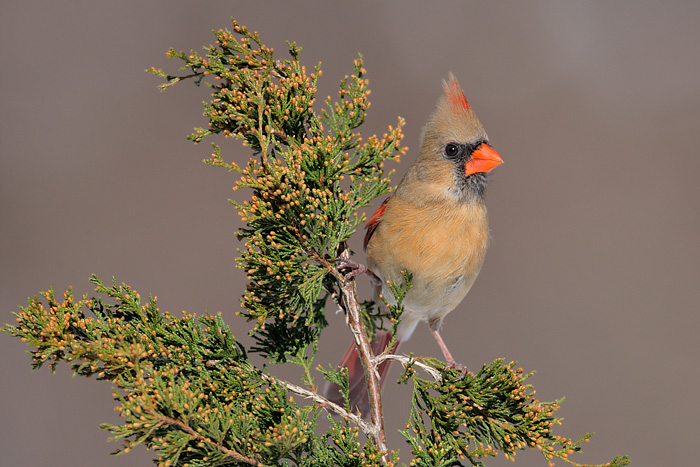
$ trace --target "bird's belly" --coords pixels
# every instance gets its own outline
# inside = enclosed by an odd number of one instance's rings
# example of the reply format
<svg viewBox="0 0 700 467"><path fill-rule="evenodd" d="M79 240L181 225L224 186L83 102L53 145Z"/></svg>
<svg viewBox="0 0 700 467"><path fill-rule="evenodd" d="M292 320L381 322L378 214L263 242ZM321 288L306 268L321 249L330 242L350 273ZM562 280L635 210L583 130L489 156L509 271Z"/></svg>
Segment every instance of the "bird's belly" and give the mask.
<svg viewBox="0 0 700 467"><path fill-rule="evenodd" d="M465 273L461 273L442 278L426 278L414 274L411 281L411 288L404 297L403 305L407 312L419 315L421 320L431 320L441 318L458 306L468 292L475 278L467 278ZM390 291L385 291L384 296L391 295Z"/></svg>
<svg viewBox="0 0 700 467"><path fill-rule="evenodd" d="M467 206L459 209L432 209L414 210L411 205L398 201L388 204L384 219L375 231L366 251L369 268L385 282L381 290L386 300L393 301L393 296L386 281L402 283L402 270L411 274L411 287L403 301L405 312L404 319L438 322L448 313L458 306L474 283L483 262L488 242L488 224L485 209Z"/></svg>
<svg viewBox="0 0 700 467"><path fill-rule="evenodd" d="M395 263L398 267L391 268L388 274L380 269L380 277L386 281L401 282L401 271L406 270L411 276L411 287L404 298L403 305L406 312L405 319L414 314L413 318L423 321L441 320L444 316L458 306L473 285L483 262L482 248L473 248L478 245L463 245L458 242L431 242L423 243L422 247L401 254L402 261ZM383 296L393 301L393 297L388 284L383 287Z"/></svg>

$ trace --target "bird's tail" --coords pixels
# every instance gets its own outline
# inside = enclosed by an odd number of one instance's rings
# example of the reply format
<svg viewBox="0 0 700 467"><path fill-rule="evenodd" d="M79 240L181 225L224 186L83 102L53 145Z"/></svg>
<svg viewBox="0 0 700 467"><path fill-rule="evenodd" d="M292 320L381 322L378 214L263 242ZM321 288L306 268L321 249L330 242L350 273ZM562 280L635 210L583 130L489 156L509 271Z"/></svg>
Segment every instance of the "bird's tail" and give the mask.
<svg viewBox="0 0 700 467"><path fill-rule="evenodd" d="M360 410L359 411L365 419L369 414L370 403L365 378L365 374L362 362L357 351L355 342L353 341L344 356L340 365L348 369L349 393L349 404L352 411ZM346 405L342 395L340 386L330 382L326 382L323 393L324 397L333 402L343 407ZM379 332L371 343L373 355L377 355L383 352L391 342L392 334L386 330L385 332ZM383 386L390 366L391 360L386 360L378 366L378 370L380 381L380 390ZM394 353L398 348L400 342L397 340L390 352Z"/></svg>

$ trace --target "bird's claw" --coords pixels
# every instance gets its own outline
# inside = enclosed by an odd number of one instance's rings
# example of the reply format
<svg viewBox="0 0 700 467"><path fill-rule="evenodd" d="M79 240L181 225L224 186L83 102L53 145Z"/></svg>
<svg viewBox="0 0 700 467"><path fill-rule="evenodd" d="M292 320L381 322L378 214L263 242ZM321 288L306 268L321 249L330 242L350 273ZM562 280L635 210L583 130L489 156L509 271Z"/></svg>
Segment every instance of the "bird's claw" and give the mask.
<svg viewBox="0 0 700 467"><path fill-rule="evenodd" d="M459 380L463 379L467 373L471 373L465 365L457 362L453 360L449 360L446 365L446 369L451 369L458 370L460 373L460 377L457 379Z"/></svg>
<svg viewBox="0 0 700 467"><path fill-rule="evenodd" d="M366 274L375 286L381 284L381 279L368 268L364 265L356 262L348 258L338 257L331 261L337 264L337 269L343 274L346 281L349 281L360 275ZM350 270L347 272L343 273L342 270Z"/></svg>

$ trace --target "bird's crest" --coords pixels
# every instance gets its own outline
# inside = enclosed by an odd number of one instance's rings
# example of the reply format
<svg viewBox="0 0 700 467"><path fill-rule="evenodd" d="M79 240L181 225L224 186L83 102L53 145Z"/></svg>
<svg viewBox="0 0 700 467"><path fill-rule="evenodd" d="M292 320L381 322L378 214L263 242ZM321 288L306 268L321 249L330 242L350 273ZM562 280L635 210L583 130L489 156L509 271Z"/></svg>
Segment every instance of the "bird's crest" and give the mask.
<svg viewBox="0 0 700 467"><path fill-rule="evenodd" d="M468 111L470 107L469 103L459 84L453 74L451 72L447 81L443 81L443 86L446 98L450 105L453 112Z"/></svg>

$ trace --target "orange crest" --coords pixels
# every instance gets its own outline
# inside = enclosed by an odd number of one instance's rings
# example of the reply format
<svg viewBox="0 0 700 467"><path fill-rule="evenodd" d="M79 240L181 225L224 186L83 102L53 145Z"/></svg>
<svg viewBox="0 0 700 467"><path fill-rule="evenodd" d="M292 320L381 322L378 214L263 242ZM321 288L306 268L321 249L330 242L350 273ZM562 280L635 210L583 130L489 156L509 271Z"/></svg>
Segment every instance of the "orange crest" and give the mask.
<svg viewBox="0 0 700 467"><path fill-rule="evenodd" d="M443 84L445 95L453 110L454 111L460 111L469 110L470 106L468 101L455 77L450 73L448 81L443 82Z"/></svg>

